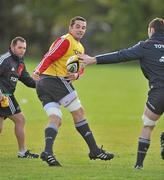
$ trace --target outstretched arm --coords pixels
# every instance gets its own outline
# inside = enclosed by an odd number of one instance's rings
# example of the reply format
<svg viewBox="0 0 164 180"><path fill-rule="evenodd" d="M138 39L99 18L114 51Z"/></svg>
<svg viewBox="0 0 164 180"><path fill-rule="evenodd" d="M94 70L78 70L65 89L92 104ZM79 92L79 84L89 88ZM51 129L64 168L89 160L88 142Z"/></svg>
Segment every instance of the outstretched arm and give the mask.
<svg viewBox="0 0 164 180"><path fill-rule="evenodd" d="M78 55L79 59L83 60L84 64L88 65L93 64L108 64L115 63L124 62L132 60L141 59L143 56L143 51L142 42L139 42L139 43L127 49L124 49L119 51L103 54L98 55L94 57L89 56L84 54L85 55Z"/></svg>

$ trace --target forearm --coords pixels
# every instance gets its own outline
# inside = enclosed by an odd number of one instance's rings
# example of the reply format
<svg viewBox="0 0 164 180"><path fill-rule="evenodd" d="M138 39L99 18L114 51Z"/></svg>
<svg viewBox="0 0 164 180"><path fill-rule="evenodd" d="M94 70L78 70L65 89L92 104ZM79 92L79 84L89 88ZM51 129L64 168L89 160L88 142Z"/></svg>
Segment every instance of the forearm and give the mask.
<svg viewBox="0 0 164 180"><path fill-rule="evenodd" d="M124 49L117 51L109 53L99 55L95 56L97 63L98 64L106 64L115 63L124 62L132 60L141 59L143 56L143 51L142 42L141 44L140 42L135 45L126 49Z"/></svg>
<svg viewBox="0 0 164 180"><path fill-rule="evenodd" d="M96 63L99 64L104 64L119 63L124 61L128 61L128 59L126 57L122 56L121 55L119 51L115 51L117 52L108 53L100 55L95 56L96 60Z"/></svg>
<svg viewBox="0 0 164 180"><path fill-rule="evenodd" d="M83 60L83 62L85 65L96 64L106 64L117 63L124 62L132 60L139 59L143 57L142 48L141 46L137 44L138 45L129 48L114 52L103 54L98 55L94 57L89 56L85 54L81 55L78 55L79 59Z"/></svg>
<svg viewBox="0 0 164 180"><path fill-rule="evenodd" d="M22 78L20 81L28 87L33 88L37 87L36 86L36 84L35 79L34 81L32 77L24 77L26 78Z"/></svg>

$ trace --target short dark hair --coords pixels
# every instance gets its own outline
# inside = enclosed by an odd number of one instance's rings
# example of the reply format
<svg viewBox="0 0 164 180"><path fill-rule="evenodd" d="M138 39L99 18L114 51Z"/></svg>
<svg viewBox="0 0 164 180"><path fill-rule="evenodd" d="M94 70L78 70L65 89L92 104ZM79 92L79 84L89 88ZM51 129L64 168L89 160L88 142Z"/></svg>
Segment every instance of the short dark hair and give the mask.
<svg viewBox="0 0 164 180"><path fill-rule="evenodd" d="M159 33L164 34L164 19L160 18L156 18L152 20L149 24L149 28L154 28L155 32Z"/></svg>
<svg viewBox="0 0 164 180"><path fill-rule="evenodd" d="M73 26L74 25L76 20L78 20L82 21L87 22L86 19L80 16L77 16L73 17L70 21L70 26Z"/></svg>
<svg viewBox="0 0 164 180"><path fill-rule="evenodd" d="M23 37L19 36L17 38L16 36L13 40L12 38L11 45L11 46L15 46L16 45L18 41L25 42L26 44L26 41Z"/></svg>

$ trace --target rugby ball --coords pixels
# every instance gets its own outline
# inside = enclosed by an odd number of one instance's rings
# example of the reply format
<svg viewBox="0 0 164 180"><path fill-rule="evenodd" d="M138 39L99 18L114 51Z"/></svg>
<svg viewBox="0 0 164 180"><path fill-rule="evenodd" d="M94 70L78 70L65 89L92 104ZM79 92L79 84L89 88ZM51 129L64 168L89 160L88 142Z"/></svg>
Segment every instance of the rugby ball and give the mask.
<svg viewBox="0 0 164 180"><path fill-rule="evenodd" d="M72 56L67 60L66 65L67 71L73 73L77 73L79 70L80 63L78 58L77 55L73 55L75 56Z"/></svg>

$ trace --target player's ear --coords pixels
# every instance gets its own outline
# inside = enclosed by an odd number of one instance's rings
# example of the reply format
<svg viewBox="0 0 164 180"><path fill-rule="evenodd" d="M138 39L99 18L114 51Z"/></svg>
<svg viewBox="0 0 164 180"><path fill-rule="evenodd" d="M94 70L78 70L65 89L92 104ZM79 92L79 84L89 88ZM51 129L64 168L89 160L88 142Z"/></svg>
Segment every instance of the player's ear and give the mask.
<svg viewBox="0 0 164 180"><path fill-rule="evenodd" d="M153 35L155 33L155 29L153 27L151 29Z"/></svg>
<svg viewBox="0 0 164 180"><path fill-rule="evenodd" d="M71 32L72 27L70 25L69 28L69 32Z"/></svg>
<svg viewBox="0 0 164 180"><path fill-rule="evenodd" d="M149 27L148 29L148 33L149 39L155 32L155 31L153 27Z"/></svg>
<svg viewBox="0 0 164 180"><path fill-rule="evenodd" d="M14 46L12 45L10 45L10 48L13 53L14 51Z"/></svg>

